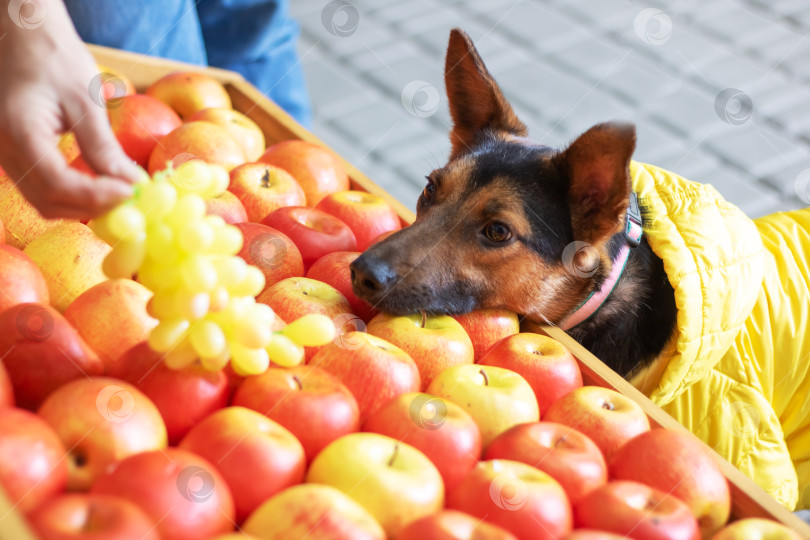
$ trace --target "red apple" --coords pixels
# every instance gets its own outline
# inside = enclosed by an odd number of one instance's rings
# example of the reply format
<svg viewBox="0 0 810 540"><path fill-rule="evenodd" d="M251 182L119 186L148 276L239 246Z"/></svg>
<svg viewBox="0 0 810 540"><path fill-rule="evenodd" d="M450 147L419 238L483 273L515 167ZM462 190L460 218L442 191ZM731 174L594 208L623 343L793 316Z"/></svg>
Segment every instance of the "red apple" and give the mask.
<svg viewBox="0 0 810 540"><path fill-rule="evenodd" d="M376 237L372 240L370 245L376 244L389 237L396 233L398 231L387 231L382 233Z"/></svg>
<svg viewBox="0 0 810 540"><path fill-rule="evenodd" d="M472 341L474 352L474 361L476 364L490 347L504 338L519 333L519 319L516 314L504 309L492 308L477 310L464 314L452 315L462 326Z"/></svg>
<svg viewBox="0 0 810 540"><path fill-rule="evenodd" d="M391 205L381 197L362 191L342 191L326 195L315 207L336 217L348 225L354 234L357 241L357 249L361 252L368 248L377 237L384 232L401 230L401 224L400 219Z"/></svg>
<svg viewBox="0 0 810 540"><path fill-rule="evenodd" d="M200 121L208 121L224 127L228 132L239 144L243 151L247 161L256 161L265 150L265 141L264 134L255 122L240 112L227 107L213 107L198 111L188 118L187 122Z"/></svg>
<svg viewBox="0 0 810 540"><path fill-rule="evenodd" d="M226 191L217 197L205 199L206 211L206 215L219 215L227 224L235 224L247 222L248 218L246 210L242 203L231 191Z"/></svg>
<svg viewBox="0 0 810 540"><path fill-rule="evenodd" d="M172 108L184 119L190 118L195 112L212 107L223 107L228 108L232 107L229 95L221 83L207 74L190 72L176 72L165 75L150 85L145 93L162 101Z"/></svg>
<svg viewBox="0 0 810 540"><path fill-rule="evenodd" d="M0 479L0 486L15 507L22 513L29 513L48 499L63 491L67 485L68 467L64 458L66 449L57 435L49 425L42 419L30 412L10 407L0 408Z"/></svg>
<svg viewBox="0 0 810 540"><path fill-rule="evenodd" d="M650 430L649 420L641 407L631 399L612 389L593 386L583 386L572 391L552 404L544 418L545 421L561 423L573 427L593 440L602 452L606 462L610 463L613 456L625 443L640 434Z"/></svg>
<svg viewBox="0 0 810 540"><path fill-rule="evenodd" d="M354 235L347 225L338 219L317 209L297 206L291 207L278 208L263 219L262 223L278 230L290 237L299 249L303 258L305 269L309 268L315 261L327 254L338 251L357 251L357 245Z"/></svg>
<svg viewBox="0 0 810 540"><path fill-rule="evenodd" d="M583 386L581 373L576 359L561 343L549 337L532 333L520 333L509 336L498 342L479 360L479 364L503 367L521 374L530 384L537 398L542 419L543 419L551 404L575 389Z"/></svg>
<svg viewBox="0 0 810 540"><path fill-rule="evenodd" d="M290 322L295 320L306 314L317 313L325 315L333 320L338 336L344 331L343 327L347 319L352 317L351 307L346 299L334 288L318 281L302 277L291 277L280 281L267 288L257 297L257 301L268 305L284 320ZM307 363L321 347L305 347Z"/></svg>
<svg viewBox="0 0 810 540"><path fill-rule="evenodd" d="M518 540L514 535L502 528L459 511L446 509L413 522L406 527L397 535L395 540Z"/></svg>
<svg viewBox="0 0 810 540"><path fill-rule="evenodd" d="M48 286L38 266L22 251L9 245L0 245L0 301L0 312L16 304L23 303L34 303L49 304Z"/></svg>
<svg viewBox="0 0 810 540"><path fill-rule="evenodd" d="M367 332L377 336L399 347L411 356L419 369L423 389L427 387L437 375L449 367L473 363L474 356L472 342L460 324L448 315L428 315L424 313L397 316L386 313L379 313L368 323Z"/></svg>
<svg viewBox="0 0 810 540"><path fill-rule="evenodd" d="M48 501L29 516L29 522L41 540L127 540L136 538L140 540L159 540L153 521L135 504L123 498L111 495L79 493L62 494Z"/></svg>
<svg viewBox="0 0 810 540"><path fill-rule="evenodd" d="M163 361L163 354L153 351L145 340L131 348L108 367L107 375L129 382L134 385L154 403L165 423L170 444L176 444L196 424L215 411L227 405L229 395L227 375L221 371L213 372L196 365L179 370L168 368Z"/></svg>
<svg viewBox="0 0 810 540"><path fill-rule="evenodd" d="M705 538L711 536L727 523L730 515L731 498L728 483L717 461L708 448L691 434L673 430L655 429L641 434L627 442L613 457L610 463L610 475L612 479L637 481L675 496L686 503L699 523L701 535Z"/></svg>
<svg viewBox="0 0 810 540"><path fill-rule="evenodd" d="M7 407L14 407L15 402L12 383L5 368L4 364L0 361L0 408Z"/></svg>
<svg viewBox="0 0 810 540"><path fill-rule="evenodd" d="M591 529L603 530L631 537L638 540L700 540L700 534L697 522L686 505L676 497L636 482L628 481L612 481L593 491L574 506L575 526Z"/></svg>
<svg viewBox="0 0 810 540"><path fill-rule="evenodd" d="M100 283L85 291L68 306L64 313L65 317L78 331L87 344L97 353L105 365L109 365L137 343L146 340L151 330L156 326L158 321L147 313L146 306L153 293L145 287L130 279L112 279Z"/></svg>
<svg viewBox="0 0 810 540"><path fill-rule="evenodd" d="M265 274L265 289L284 279L294 277L302 277L304 273L303 261L300 252L293 242L284 234L270 227L257 223L245 223L235 225L242 233L244 239L242 248L237 254L249 264L256 266Z"/></svg>
<svg viewBox="0 0 810 540"><path fill-rule="evenodd" d="M237 390L232 401L233 405L245 407L263 414L289 430L302 444L308 462L326 445L343 435L358 431L360 427L357 401L349 390L337 379L328 372L313 366L298 366L293 368L285 369L271 367L264 374L246 377Z"/></svg>
<svg viewBox="0 0 810 540"><path fill-rule="evenodd" d="M258 161L279 167L290 173L302 187L306 195L306 201L309 206L315 206L328 194L349 189L349 179L342 161L338 156L328 149L306 141L298 140L288 140L271 145Z"/></svg>
<svg viewBox="0 0 810 540"><path fill-rule="evenodd" d="M516 425L500 435L490 444L485 454L485 459L508 459L521 462L535 467L547 473L560 483L572 504L576 503L589 493L607 482L607 466L600 450L588 437L568 426L549 422L536 422Z"/></svg>
<svg viewBox="0 0 810 540"><path fill-rule="evenodd" d="M564 537L564 540L627 540L627 536L609 532L590 529L576 529L568 535Z"/></svg>
<svg viewBox="0 0 810 540"><path fill-rule="evenodd" d="M481 438L479 430L473 418L459 406L442 398L423 393L407 393L394 398L370 416L363 425L364 431L382 434L407 443L422 451L434 464L442 476L446 490L451 490L479 460L481 455Z"/></svg>
<svg viewBox="0 0 810 540"><path fill-rule="evenodd" d="M421 385L417 366L408 354L384 340L363 332L349 332L337 340L321 348L310 361L311 365L319 367L329 372L341 381L353 394L358 402L361 424L389 401L399 395L418 391Z"/></svg>
<svg viewBox="0 0 810 540"><path fill-rule="evenodd" d="M194 538L206 538L233 530L234 505L232 496L225 481L215 467L206 460L188 451L171 447L166 449L139 453L120 462L111 472L99 479L93 487L91 493L118 495L138 505L156 525L157 531L163 540L182 540Z"/></svg>
<svg viewBox="0 0 810 540"><path fill-rule="evenodd" d="M105 100L108 101L116 100L125 96L135 94L136 90L132 81L128 76L121 71L101 64L97 64L98 71L102 82L100 90Z"/></svg>
<svg viewBox="0 0 810 540"><path fill-rule="evenodd" d="M145 451L166 448L166 427L157 409L147 397L131 384L117 379L100 377L75 380L66 384L49 395L37 413L52 426L68 451L67 459L69 467L68 487L72 490L88 490L93 483L126 457Z"/></svg>
<svg viewBox="0 0 810 540"><path fill-rule="evenodd" d="M241 522L263 502L282 490L303 481L306 465L304 450L300 442L284 427L260 413L243 407L233 406L217 411L193 427L183 439L178 447L194 453L210 461L224 478L233 495L237 522Z"/></svg>
<svg viewBox="0 0 810 540"><path fill-rule="evenodd" d="M245 163L233 169L230 174L231 181L228 190L236 195L245 207L250 222L259 222L269 214L279 208L291 206L305 206L306 198L303 190L293 177L283 169L262 163Z"/></svg>
<svg viewBox="0 0 810 540"><path fill-rule="evenodd" d="M324 540L350 539L355 540L385 540L386 536L380 525L370 513L351 498L332 486L320 484L301 484L287 489L264 502L248 519L242 527L242 533L255 534L257 538Z"/></svg>
<svg viewBox="0 0 810 540"><path fill-rule="evenodd" d="M181 125L182 121L175 111L159 100L147 95L134 94L125 96L116 101L116 105L107 109L111 127L124 152L141 166L146 168L150 156L156 145L158 140Z"/></svg>
<svg viewBox="0 0 810 540"><path fill-rule="evenodd" d="M12 384L17 405L23 408L35 410L52 391L70 381L75 379L103 374L104 365L94 351L90 349L78 333L58 311L46 304L19 304L0 313L0 355Z"/></svg>
<svg viewBox="0 0 810 540"><path fill-rule="evenodd" d="M721 529L718 533L711 537L711 540L747 540L751 539L766 540L800 540L801 536L793 530L782 524L771 519L759 518L747 518L740 519Z"/></svg>
<svg viewBox="0 0 810 540"><path fill-rule="evenodd" d="M349 302L353 311L364 323L368 323L379 311L367 302L357 297L352 287L349 264L360 255L360 252L347 252L339 251L325 255L317 260L308 270L306 276L313 279L329 284L343 294Z"/></svg>
<svg viewBox="0 0 810 540"><path fill-rule="evenodd" d="M210 163L221 165L228 171L245 162L244 153L239 145L222 126L208 122L199 121L184 124L159 139L149 159L148 170L150 174L166 169L170 163L175 167L192 158L198 158Z"/></svg>
<svg viewBox="0 0 810 540"><path fill-rule="evenodd" d="M480 461L448 495L447 508L459 510L504 528L522 540L553 539L559 538L570 532L572 525L571 507L563 489L552 477L535 468L519 462L507 460Z"/></svg>

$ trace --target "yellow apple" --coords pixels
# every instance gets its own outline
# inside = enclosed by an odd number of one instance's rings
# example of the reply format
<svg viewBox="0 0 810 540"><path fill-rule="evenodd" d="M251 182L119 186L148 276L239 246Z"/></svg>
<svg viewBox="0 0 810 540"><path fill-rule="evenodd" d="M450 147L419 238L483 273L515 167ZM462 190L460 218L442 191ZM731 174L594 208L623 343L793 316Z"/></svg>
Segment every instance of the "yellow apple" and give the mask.
<svg viewBox="0 0 810 540"><path fill-rule="evenodd" d="M209 163L220 165L229 171L245 161L244 153L239 145L223 127L210 122L197 121L184 124L170 132L161 138L149 157L148 170L150 174L166 169L169 164L176 168L183 163L195 157Z"/></svg>
<svg viewBox="0 0 810 540"><path fill-rule="evenodd" d="M62 312L83 292L107 279L102 270L103 259L111 250L110 246L100 239L84 224L77 222L64 222L52 227L29 244L24 251L41 269L48 285L51 304Z"/></svg>
<svg viewBox="0 0 810 540"><path fill-rule="evenodd" d="M152 84L145 93L162 101L175 110L183 119L187 119L196 112L208 108L217 107L232 108L230 97L221 83L209 76L201 73L187 72L176 72L164 76Z"/></svg>
<svg viewBox="0 0 810 540"><path fill-rule="evenodd" d="M473 363L474 355L472 342L462 326L452 317L445 315L429 315L415 314L398 316L380 312L368 323L367 332L396 345L411 356L419 369L423 390L441 372L451 366Z"/></svg>
<svg viewBox="0 0 810 540"><path fill-rule="evenodd" d="M331 540L339 538L350 538L354 540L384 540L386 536L381 526L367 510L341 491L329 485L313 484L301 484L284 490L266 501L250 515L242 527L242 533L264 539L303 538L310 540Z"/></svg>
<svg viewBox="0 0 810 540"><path fill-rule="evenodd" d="M752 539L765 540L798 540L802 537L793 530L778 522L769 519L761 518L745 518L734 522L719 531L711 537L711 540L748 540Z"/></svg>
<svg viewBox="0 0 810 540"><path fill-rule="evenodd" d="M306 478L307 482L331 485L350 496L378 520L389 537L394 537L412 521L439 511L444 505L444 490L441 475L433 464L422 452L407 444L392 438L374 433L354 433L342 437L333 442L318 454L311 464Z"/></svg>
<svg viewBox="0 0 810 540"><path fill-rule="evenodd" d="M63 219L46 219L27 200L17 188L11 178L4 174L0 174L0 219L3 223L5 230L5 243L22 250L33 240L51 228L67 221Z"/></svg>
<svg viewBox="0 0 810 540"><path fill-rule="evenodd" d="M539 421L539 410L536 398L529 383L521 376L516 373L504 368L471 364L463 364L448 368L439 374L428 387L426 392L446 399L462 407L473 417L481 432L482 445L484 449L499 435L516 424Z"/></svg>
<svg viewBox="0 0 810 540"><path fill-rule="evenodd" d="M248 162L255 162L265 150L265 141L264 134L256 123L248 117L240 112L230 108L220 107L215 107L197 111L188 120L189 122L198 121L207 121L223 126L242 148Z"/></svg>
<svg viewBox="0 0 810 540"><path fill-rule="evenodd" d="M146 306L153 293L139 283L129 279L114 279L101 282L82 293L65 310L65 318L76 328L83 339L99 356L107 367L132 347L146 339L152 328L156 326L158 321L147 314Z"/></svg>

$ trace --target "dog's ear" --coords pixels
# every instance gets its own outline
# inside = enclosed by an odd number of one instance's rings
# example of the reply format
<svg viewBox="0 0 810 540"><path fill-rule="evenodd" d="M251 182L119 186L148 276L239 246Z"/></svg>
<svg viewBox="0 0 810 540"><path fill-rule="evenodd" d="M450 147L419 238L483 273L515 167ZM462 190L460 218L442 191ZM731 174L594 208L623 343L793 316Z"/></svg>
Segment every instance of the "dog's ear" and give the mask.
<svg viewBox="0 0 810 540"><path fill-rule="evenodd" d="M569 179L568 200L575 239L593 244L602 242L623 229L631 189L629 171L629 165L635 146L635 126L628 123L606 123L596 125L580 136L565 150L556 156L555 160L561 171Z"/></svg>
<svg viewBox="0 0 810 540"><path fill-rule="evenodd" d="M451 159L455 158L466 149L472 146L475 137L479 131L487 129L497 131L502 131L521 136L527 136L527 128L517 117L496 83L488 71L468 35L460 29L452 29L450 35L445 66L445 81L453 127L450 135L452 146Z"/></svg>

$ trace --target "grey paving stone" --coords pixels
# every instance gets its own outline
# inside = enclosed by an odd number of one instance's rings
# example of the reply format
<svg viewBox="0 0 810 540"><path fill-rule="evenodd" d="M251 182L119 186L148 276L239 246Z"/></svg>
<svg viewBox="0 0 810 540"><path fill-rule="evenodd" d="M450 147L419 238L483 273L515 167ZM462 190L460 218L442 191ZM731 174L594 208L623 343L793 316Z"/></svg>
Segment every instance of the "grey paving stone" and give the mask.
<svg viewBox="0 0 810 540"><path fill-rule="evenodd" d="M805 103L810 102L810 87L809 87L793 82L769 88L761 93L753 93L752 96L755 114L761 115L775 119L778 123L783 123L785 119L790 117L792 109Z"/></svg>
<svg viewBox="0 0 810 540"><path fill-rule="evenodd" d="M772 41L765 42L752 49L752 53L761 59L769 65L784 71L793 72L794 68L793 64L795 60L805 48L810 48L810 39L805 35L792 31Z"/></svg>
<svg viewBox="0 0 810 540"><path fill-rule="evenodd" d="M556 118L549 119L550 121L559 122L569 130L576 132L581 132L598 123L610 121L631 121L634 115L633 111L618 100L597 87L593 87L579 98L571 107Z"/></svg>
<svg viewBox="0 0 810 540"><path fill-rule="evenodd" d="M712 136L706 141L706 145L726 160L735 164L742 170L747 171L754 177L761 178L790 166L801 160L804 156L804 152L800 144L765 126L758 126L753 123L748 123L718 135Z"/></svg>
<svg viewBox="0 0 810 540"><path fill-rule="evenodd" d="M399 20L391 21L400 31L407 33L407 35L417 35L429 31L440 32L458 26L460 20L458 8L442 4L436 9L432 9L414 16Z"/></svg>
<svg viewBox="0 0 810 540"><path fill-rule="evenodd" d="M724 51L710 61L700 66L697 70L697 74L702 80L706 81L714 88L719 90L731 87L740 89L747 92L751 91L753 87L768 84L764 78L768 74L768 70L741 56Z"/></svg>
<svg viewBox="0 0 810 540"><path fill-rule="evenodd" d="M636 148L634 159L657 165L668 169L674 164L678 164L683 160L687 158L689 153L694 149L695 144L688 144L676 134L660 126L651 118L631 118L636 126Z"/></svg>
<svg viewBox="0 0 810 540"><path fill-rule="evenodd" d="M473 1L465 0L461 0L456 2L460 8L471 14L485 17L489 20L497 20L500 16L525 0L477 0Z"/></svg>
<svg viewBox="0 0 810 540"><path fill-rule="evenodd" d="M652 100L659 99L676 91L683 86L684 80L656 67L653 63L648 60L635 51L612 72L605 77L602 84L622 96L625 100L635 104Z"/></svg>
<svg viewBox="0 0 810 540"><path fill-rule="evenodd" d="M702 183L707 179L711 178L711 174L724 167L715 156L702 149L701 145L696 145L689 149L684 153L678 153L654 163L661 167L676 173L685 178L691 181Z"/></svg>
<svg viewBox="0 0 810 540"><path fill-rule="evenodd" d="M386 102L379 102L370 104L362 109L334 119L333 123L349 137L361 144L369 152L384 142L392 143L398 141L405 140L420 132L420 125L411 121L403 110Z"/></svg>
<svg viewBox="0 0 810 540"><path fill-rule="evenodd" d="M686 22L676 20L672 22L672 30L667 39L659 44L655 44L642 40L632 27L620 34L620 39L625 43L654 61L664 69L671 71L674 75L693 72L700 66L720 54L723 50L721 44L715 39Z"/></svg>
<svg viewBox="0 0 810 540"><path fill-rule="evenodd" d="M698 141L707 136L710 132L723 130L726 126L717 115L714 106L715 96L707 92L684 86L676 92L656 100L651 100L641 105L645 112L662 122L667 126L687 138Z"/></svg>
<svg viewBox="0 0 810 540"><path fill-rule="evenodd" d="M378 46L368 47L348 57L349 63L357 70L364 72L369 72L379 70L389 70L395 75L397 74L392 70L391 64L405 58L413 58L420 59L419 49L416 45L410 42L404 42L397 40L392 40Z"/></svg>
<svg viewBox="0 0 810 540"><path fill-rule="evenodd" d="M362 85L356 78L352 77L329 60L318 59L314 61L303 61L303 67L308 87L316 115L321 114L328 117L333 115L335 111L345 111L352 110L369 99L370 93L366 85Z"/></svg>
<svg viewBox="0 0 810 540"><path fill-rule="evenodd" d="M633 51L628 46L615 45L603 39L591 35L586 39L562 48L547 57L552 62L556 61L558 65L563 64L565 69L580 73L585 74L590 81L595 82L600 81L627 64L631 63L630 56Z"/></svg>
<svg viewBox="0 0 810 540"><path fill-rule="evenodd" d="M522 2L511 8L504 9L503 15L496 23L498 32L544 54L556 51L579 40L586 39L589 35L584 25L565 15L532 2Z"/></svg>
<svg viewBox="0 0 810 540"><path fill-rule="evenodd" d="M810 171L810 157L805 157L794 164L781 170L775 172L764 177L762 181L786 197L790 198L797 197L806 205L810 205Z"/></svg>
<svg viewBox="0 0 810 540"><path fill-rule="evenodd" d="M775 118L779 124L794 133L807 136L806 135L810 134L810 100L805 95L805 100L789 107L777 114Z"/></svg>
<svg viewBox="0 0 810 540"><path fill-rule="evenodd" d="M584 22L591 26L604 31L610 31L626 27L631 27L636 16L641 9L623 0L580 0L578 1L560 3L560 9L575 19Z"/></svg>
<svg viewBox="0 0 810 540"><path fill-rule="evenodd" d="M344 34L340 32L331 26L324 26L322 10L318 10L307 13L298 18L303 34L310 40L318 44L319 49L330 56L345 57L356 54L360 54L392 42L396 39L388 26L381 24L370 17L362 6L357 6L357 20L356 27L348 26ZM338 20L339 25L348 25L347 21Z"/></svg>
<svg viewBox="0 0 810 540"><path fill-rule="evenodd" d="M379 2L377 8L372 11L373 17L380 21L391 23L397 23L407 19L427 13L440 13L443 9L441 3L430 0L407 0L409 1L396 3L384 2Z"/></svg>
<svg viewBox="0 0 810 540"><path fill-rule="evenodd" d="M381 144L374 152L375 156L388 165L394 167L405 165L409 162L417 162L423 166L427 175L433 169L444 165L449 157L450 148L449 133L426 131L417 137L402 142Z"/></svg>
<svg viewBox="0 0 810 540"><path fill-rule="evenodd" d="M723 40L731 42L737 45L745 45L750 36L765 32L777 36L788 29L778 23L755 12L736 2L731 6L731 11L722 14L705 16L701 13L696 19L696 23Z"/></svg>

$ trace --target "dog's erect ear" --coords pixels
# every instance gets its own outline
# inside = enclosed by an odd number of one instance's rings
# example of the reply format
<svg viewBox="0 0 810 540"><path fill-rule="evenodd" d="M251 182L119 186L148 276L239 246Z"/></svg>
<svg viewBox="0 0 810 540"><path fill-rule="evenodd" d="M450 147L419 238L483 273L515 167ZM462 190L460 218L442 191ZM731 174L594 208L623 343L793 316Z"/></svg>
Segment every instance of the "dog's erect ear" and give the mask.
<svg viewBox="0 0 810 540"><path fill-rule="evenodd" d="M457 156L472 145L477 132L487 129L506 132L521 136L527 135L527 128L517 117L496 83L488 71L468 35L460 29L451 30L445 65L445 81L450 111L454 126L450 136L452 145L451 159Z"/></svg>
<svg viewBox="0 0 810 540"><path fill-rule="evenodd" d="M580 136L564 151L556 156L555 160L562 172L569 179L568 199L575 239L592 244L602 242L623 229L629 200L630 190L629 164L635 147L635 128L633 124L623 123L605 123L596 125Z"/></svg>

